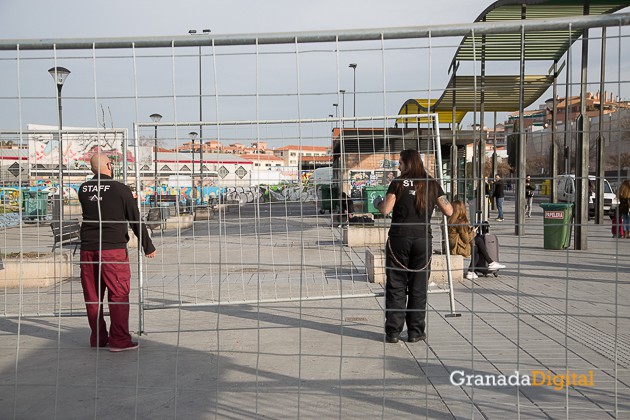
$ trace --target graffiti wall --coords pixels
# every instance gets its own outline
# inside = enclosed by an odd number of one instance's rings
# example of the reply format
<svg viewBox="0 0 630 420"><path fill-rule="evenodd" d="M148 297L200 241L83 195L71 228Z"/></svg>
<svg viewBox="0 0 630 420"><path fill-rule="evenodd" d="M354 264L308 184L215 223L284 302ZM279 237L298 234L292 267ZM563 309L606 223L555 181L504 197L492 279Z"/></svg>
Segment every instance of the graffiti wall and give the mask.
<svg viewBox="0 0 630 420"><path fill-rule="evenodd" d="M296 202L300 201L304 202L317 201L317 194L315 186L309 185L307 186L296 184L294 185L280 185L249 187L227 187L223 195L224 200L237 201L243 204L248 203L252 203L257 201L266 202Z"/></svg>

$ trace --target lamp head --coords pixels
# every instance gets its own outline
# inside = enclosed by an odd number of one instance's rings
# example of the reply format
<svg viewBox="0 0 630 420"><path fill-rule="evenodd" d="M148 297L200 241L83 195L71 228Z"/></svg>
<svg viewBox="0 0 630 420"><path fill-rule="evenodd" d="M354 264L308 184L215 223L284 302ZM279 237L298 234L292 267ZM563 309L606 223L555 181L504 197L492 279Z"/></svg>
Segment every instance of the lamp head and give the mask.
<svg viewBox="0 0 630 420"><path fill-rule="evenodd" d="M151 114L150 117L153 122L156 123L160 122L162 115L155 113L153 114Z"/></svg>
<svg viewBox="0 0 630 420"><path fill-rule="evenodd" d="M356 63L353 63L349 64L349 67L353 69L353 70L357 68L358 65Z"/></svg>
<svg viewBox="0 0 630 420"><path fill-rule="evenodd" d="M48 70L49 74L52 76L55 81L56 85L61 86L63 85L65 80L70 73L71 72L67 69L63 67L53 67Z"/></svg>
<svg viewBox="0 0 630 420"><path fill-rule="evenodd" d="M198 135L198 133L196 132L189 132L189 136L193 142L194 142Z"/></svg>

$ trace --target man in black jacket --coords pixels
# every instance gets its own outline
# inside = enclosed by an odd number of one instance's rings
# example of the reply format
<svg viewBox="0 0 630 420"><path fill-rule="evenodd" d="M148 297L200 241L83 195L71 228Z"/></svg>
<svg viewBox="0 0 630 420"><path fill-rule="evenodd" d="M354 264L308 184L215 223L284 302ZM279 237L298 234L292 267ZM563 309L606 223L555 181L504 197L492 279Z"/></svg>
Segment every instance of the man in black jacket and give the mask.
<svg viewBox="0 0 630 420"><path fill-rule="evenodd" d="M496 220L499 221L503 221L504 219L503 209L504 199L504 184L499 175L496 175L494 185L493 198L497 208L498 212L498 216Z"/></svg>
<svg viewBox="0 0 630 420"><path fill-rule="evenodd" d="M151 259L156 255L156 251L145 226L141 221L138 206L129 187L112 179L112 168L111 163L106 155L97 152L90 160L92 172L96 175L90 180L82 184L79 189L79 198L83 213L83 221L81 227L81 280L91 333L90 343L92 347L104 347L109 345L110 351L115 352L137 349L138 343L132 341L129 332L129 298L131 273L129 263L127 248L129 224L141 244L146 256ZM106 288L108 292L108 303L111 323L109 333L104 319L102 303Z"/></svg>

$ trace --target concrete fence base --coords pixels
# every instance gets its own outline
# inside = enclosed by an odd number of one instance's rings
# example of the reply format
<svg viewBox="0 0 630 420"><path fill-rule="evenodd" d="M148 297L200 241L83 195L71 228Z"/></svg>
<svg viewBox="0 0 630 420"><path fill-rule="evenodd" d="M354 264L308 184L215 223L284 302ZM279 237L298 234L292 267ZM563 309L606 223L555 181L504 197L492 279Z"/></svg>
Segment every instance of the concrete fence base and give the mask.
<svg viewBox="0 0 630 420"><path fill-rule="evenodd" d="M376 224L373 226L343 226L342 238L343 244L351 247L378 246L384 246L388 236L389 227L379 226Z"/></svg>
<svg viewBox="0 0 630 420"><path fill-rule="evenodd" d="M26 288L49 287L65 279L73 277L73 258L72 251L62 251L51 254L42 254L38 257L24 257L22 261L17 258L12 258L4 259L4 270L0 270L0 289L6 288L10 289L22 287Z"/></svg>
<svg viewBox="0 0 630 420"><path fill-rule="evenodd" d="M368 281L372 283L386 284L385 263L385 253L383 249L368 248L365 253L365 264ZM447 287L448 281L446 255L434 254L432 257L430 281L435 283L441 287ZM460 255L451 255L451 271L453 281L463 281L463 257Z"/></svg>

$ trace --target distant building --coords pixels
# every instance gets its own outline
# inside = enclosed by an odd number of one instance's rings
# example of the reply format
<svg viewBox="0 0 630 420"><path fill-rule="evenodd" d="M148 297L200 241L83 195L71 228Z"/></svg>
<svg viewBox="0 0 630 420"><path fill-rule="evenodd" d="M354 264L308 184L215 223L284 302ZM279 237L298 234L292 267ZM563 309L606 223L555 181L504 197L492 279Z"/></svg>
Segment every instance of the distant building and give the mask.
<svg viewBox="0 0 630 420"><path fill-rule="evenodd" d="M288 166L297 167L301 165L301 162L313 157L323 157L330 156L330 148L318 146L310 146L289 145L273 149L273 154L278 157L282 158L284 162L284 166ZM333 159L329 158L331 163ZM329 165L321 165L324 166L331 166Z"/></svg>

